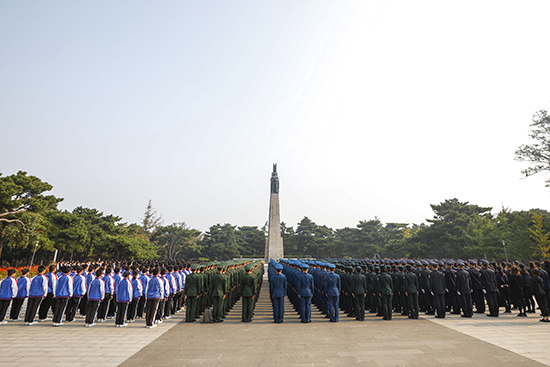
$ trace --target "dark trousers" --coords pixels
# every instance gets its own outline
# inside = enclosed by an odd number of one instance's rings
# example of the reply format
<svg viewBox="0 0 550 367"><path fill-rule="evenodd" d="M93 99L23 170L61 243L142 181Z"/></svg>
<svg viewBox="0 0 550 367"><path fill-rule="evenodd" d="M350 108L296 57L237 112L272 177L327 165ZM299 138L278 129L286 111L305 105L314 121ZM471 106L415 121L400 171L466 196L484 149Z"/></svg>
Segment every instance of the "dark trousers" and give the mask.
<svg viewBox="0 0 550 367"><path fill-rule="evenodd" d="M186 320L186 322L191 322L196 319L197 303L197 296L187 296Z"/></svg>
<svg viewBox="0 0 550 367"><path fill-rule="evenodd" d="M418 293L416 292L408 292L407 298L408 304L409 317L416 319L418 319L419 315L419 302Z"/></svg>
<svg viewBox="0 0 550 367"><path fill-rule="evenodd" d="M462 310L464 316L470 317L473 315L473 311L471 295L470 293L461 293L461 295L459 295L459 303Z"/></svg>
<svg viewBox="0 0 550 367"><path fill-rule="evenodd" d="M140 298L135 298L131 300L133 301L129 304L128 309L127 316L127 320L135 320L136 317L137 307L142 297L138 297Z"/></svg>
<svg viewBox="0 0 550 367"><path fill-rule="evenodd" d="M137 305L136 316L138 318L142 318L144 314L144 311L146 300L145 296L141 296L139 300Z"/></svg>
<svg viewBox="0 0 550 367"><path fill-rule="evenodd" d="M82 297L73 297L69 299L65 313L65 317L67 322L70 322L74 320L74 319Z"/></svg>
<svg viewBox="0 0 550 367"><path fill-rule="evenodd" d="M437 314L438 319L439 318L444 318L445 316L445 295L443 294L435 294L433 297L434 304L434 308Z"/></svg>
<svg viewBox="0 0 550 367"><path fill-rule="evenodd" d="M339 320L339 296L328 296L328 304L327 313L329 317L329 320L333 322L338 322ZM283 306L284 308L284 304L283 302ZM281 316L281 320L282 322L282 318ZM284 298L281 299L284 300Z"/></svg>
<svg viewBox="0 0 550 367"><path fill-rule="evenodd" d="M354 301L354 316L355 316L357 320L359 320L363 321L365 317L365 305L364 294L355 294Z"/></svg>
<svg viewBox="0 0 550 367"><path fill-rule="evenodd" d="M29 323L34 322L34 319L38 310L39 306L42 301L42 300L41 296L36 298L28 298L27 307L25 315L25 322Z"/></svg>
<svg viewBox="0 0 550 367"><path fill-rule="evenodd" d="M164 310L164 317L169 317L171 313L173 297L173 294L170 294L168 298L165 299Z"/></svg>
<svg viewBox="0 0 550 367"><path fill-rule="evenodd" d="M484 295L482 289L474 289L472 295L471 293L471 298L472 298L476 308L476 313L484 313L485 311L485 304Z"/></svg>
<svg viewBox="0 0 550 367"><path fill-rule="evenodd" d="M106 293L104 298L99 305L99 307L97 313L97 319L100 320L100 319L105 320L107 315L107 313L111 299L111 295L110 293Z"/></svg>
<svg viewBox="0 0 550 367"><path fill-rule="evenodd" d="M86 314L86 308L88 299L87 294L84 294L81 298L79 305L80 313L80 315L85 316Z"/></svg>
<svg viewBox="0 0 550 367"><path fill-rule="evenodd" d="M51 306L53 313L55 310L55 300L53 296L53 293L48 293L46 297L47 298L44 298L40 305L39 311L38 312L39 316L39 320L43 320L47 318L48 312Z"/></svg>
<svg viewBox="0 0 550 367"><path fill-rule="evenodd" d="M499 311L498 296L496 291L494 292L487 292L486 294L487 302L489 310L490 315L497 316L499 315Z"/></svg>
<svg viewBox="0 0 550 367"><path fill-rule="evenodd" d="M118 302L117 307L117 311L116 316L115 325L122 325L125 323L125 319L126 313L128 307L128 303L124 302Z"/></svg>
<svg viewBox="0 0 550 367"><path fill-rule="evenodd" d="M100 304L100 301L90 300L88 299L86 311L86 316L85 323L87 324L91 324L93 323L98 309Z"/></svg>
<svg viewBox="0 0 550 367"><path fill-rule="evenodd" d="M110 303L109 302L109 307L107 313L107 317L115 317L115 315L117 312L117 307L118 305L117 298L116 294L114 294L112 299Z"/></svg>
<svg viewBox="0 0 550 367"><path fill-rule="evenodd" d="M159 303L160 299L147 299L146 302L144 311L145 311L146 322L146 326L153 326Z"/></svg>
<svg viewBox="0 0 550 367"><path fill-rule="evenodd" d="M251 295L251 297L244 297L243 295L242 300L242 321L244 322L248 322L252 320L253 310L254 299Z"/></svg>
<svg viewBox="0 0 550 367"><path fill-rule="evenodd" d="M10 312L10 319L15 320L19 319L21 309L24 302L25 298L15 298L13 300Z"/></svg>
<svg viewBox="0 0 550 367"><path fill-rule="evenodd" d="M549 316L549 307L547 303L545 295L539 295L535 294L535 298L540 309L542 317Z"/></svg>
<svg viewBox="0 0 550 367"><path fill-rule="evenodd" d="M300 300L300 311L301 321L307 323L311 321L311 297L301 297ZM243 297L243 301L244 299L246 297ZM243 312L244 314L244 309Z"/></svg>
<svg viewBox="0 0 550 367"><path fill-rule="evenodd" d="M56 308L54 312L53 319L53 323L61 323L68 302L68 298L57 298L56 301Z"/></svg>
<svg viewBox="0 0 550 367"><path fill-rule="evenodd" d="M222 320L223 314L223 296L214 296L213 299L213 305L212 310L213 318L213 322L218 322Z"/></svg>
<svg viewBox="0 0 550 367"><path fill-rule="evenodd" d="M157 312L155 318L156 321L160 321L163 319L164 311L166 301L167 300L163 299L161 300L160 300L157 308Z"/></svg>
<svg viewBox="0 0 550 367"><path fill-rule="evenodd" d="M0 322L5 320L4 319L10 304L12 301L12 299L7 299L9 300L0 300Z"/></svg>
<svg viewBox="0 0 550 367"><path fill-rule="evenodd" d="M382 312L384 319L389 320L393 319L392 318L392 296L393 295L390 294L386 295L381 295L381 304Z"/></svg>

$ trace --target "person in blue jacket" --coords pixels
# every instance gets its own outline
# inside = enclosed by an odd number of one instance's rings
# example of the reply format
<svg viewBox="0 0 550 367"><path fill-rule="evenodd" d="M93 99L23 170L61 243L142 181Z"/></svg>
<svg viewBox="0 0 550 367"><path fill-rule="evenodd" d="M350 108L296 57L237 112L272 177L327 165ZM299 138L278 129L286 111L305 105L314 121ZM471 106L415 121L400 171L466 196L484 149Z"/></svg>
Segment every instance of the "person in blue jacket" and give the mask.
<svg viewBox="0 0 550 367"><path fill-rule="evenodd" d="M13 299L17 296L18 290L17 281L14 277L15 269L7 269L7 278L3 280L0 284L0 325L8 323L4 319L8 308Z"/></svg>
<svg viewBox="0 0 550 367"><path fill-rule="evenodd" d="M270 293L272 298L273 312L274 323L282 323L284 318L284 298L287 293L287 280L286 276L282 273L283 267L281 264L277 263L273 265L274 273L271 273L269 279Z"/></svg>
<svg viewBox="0 0 550 367"><path fill-rule="evenodd" d="M84 295L86 295L87 287L86 279L83 273L84 271L83 267L77 265L74 270L75 272L73 279L73 296L69 299L65 315L67 323L74 321L75 316L80 303Z"/></svg>
<svg viewBox="0 0 550 367"><path fill-rule="evenodd" d="M20 312L25 299L28 297L30 286L31 281L28 277L29 270L30 269L26 268L21 271L22 275L17 279L18 291L17 295L13 301L11 308L10 314L10 318L13 322L19 320Z"/></svg>
<svg viewBox="0 0 550 367"><path fill-rule="evenodd" d="M144 292L146 299L145 313L146 315L146 327L151 328L156 327L157 324L154 323L160 300L163 298L165 289L165 284L163 280L159 276L159 268L155 268L151 270L152 278L148 281L146 290Z"/></svg>
<svg viewBox="0 0 550 367"><path fill-rule="evenodd" d="M43 299L47 296L48 290L48 278L44 274L47 268L41 264L38 268L38 274L32 278L30 287L29 294L25 316L25 325L30 326L37 324L34 320L37 313L39 307Z"/></svg>
<svg viewBox="0 0 550 367"><path fill-rule="evenodd" d="M311 322L311 298L314 292L314 280L312 275L308 273L309 267L307 264L303 263L299 266L302 272L298 279L298 287L297 292L300 299L300 315L302 323L307 323Z"/></svg>
<svg viewBox="0 0 550 367"><path fill-rule="evenodd" d="M55 299L56 305L53 317L53 326L60 326L65 325L61 322L65 311L68 301L73 295L73 278L69 274L72 268L64 265L61 269L62 275L58 278L56 287L55 292Z"/></svg>
<svg viewBox="0 0 550 367"><path fill-rule="evenodd" d="M105 297L105 283L102 277L103 271L101 268L97 268L95 275L95 279L91 283L88 288L88 299L86 313L86 320L85 318L86 327L91 327L95 325L94 320L100 303Z"/></svg>
<svg viewBox="0 0 550 367"><path fill-rule="evenodd" d="M129 303L132 302L133 294L133 288L131 280L129 279L130 275L130 271L125 271L122 276L122 280L119 281L117 289L117 310L115 322L115 327L124 327L128 325L125 321L126 314L128 307Z"/></svg>
<svg viewBox="0 0 550 367"><path fill-rule="evenodd" d="M335 273L336 266L333 264L328 264L329 272L326 277L326 282L325 287L328 300L328 306L327 313L329 317L330 322L339 322L339 296L341 292L341 280L339 275Z"/></svg>
<svg viewBox="0 0 550 367"><path fill-rule="evenodd" d="M41 302L40 307L38 312L39 316L39 321L47 321L49 320L48 316L48 312L51 307L53 313L55 311L55 301L54 296L57 283L57 277L56 273L57 269L56 265L53 264L49 266L49 272L45 275L48 279L48 293L45 299Z"/></svg>

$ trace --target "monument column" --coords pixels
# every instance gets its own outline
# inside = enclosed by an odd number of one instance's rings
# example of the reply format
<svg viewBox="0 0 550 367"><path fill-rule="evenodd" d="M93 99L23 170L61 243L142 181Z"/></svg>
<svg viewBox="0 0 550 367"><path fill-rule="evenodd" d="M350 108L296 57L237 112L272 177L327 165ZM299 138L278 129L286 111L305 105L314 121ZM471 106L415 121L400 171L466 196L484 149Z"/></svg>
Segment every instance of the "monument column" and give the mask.
<svg viewBox="0 0 550 367"><path fill-rule="evenodd" d="M279 203L279 182L277 172L277 165L273 163L273 170L271 180L271 188L269 213L268 228L268 235L266 239L265 254L265 258L266 264L271 259L277 260L284 257L283 246L283 240L281 234L281 225Z"/></svg>

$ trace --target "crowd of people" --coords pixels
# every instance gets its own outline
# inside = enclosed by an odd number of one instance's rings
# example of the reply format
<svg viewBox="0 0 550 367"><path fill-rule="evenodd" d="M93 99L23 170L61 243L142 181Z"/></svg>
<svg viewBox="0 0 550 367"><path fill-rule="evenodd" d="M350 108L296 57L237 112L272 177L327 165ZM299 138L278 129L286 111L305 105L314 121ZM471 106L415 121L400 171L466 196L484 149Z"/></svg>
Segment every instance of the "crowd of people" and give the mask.
<svg viewBox="0 0 550 367"><path fill-rule="evenodd" d="M21 321L23 304L27 301L23 322L28 326L43 322L51 321L54 326L63 326L65 322L73 322L78 315L85 319L85 326L89 328L113 318L116 327L124 327L138 319L145 319L146 328L153 328L182 310L186 304L186 322L194 322L208 307L212 306L216 315L216 322L221 322L223 318L241 296L248 306L246 320L251 319L252 311L260 290L263 271L263 262L241 261L218 263L206 263L174 262L164 263L152 262L138 263L134 262L53 264L48 267L42 265L38 267L38 274L30 279L27 269L23 269L20 276L15 278L15 269L8 269L7 276L0 284L0 326L7 323L6 317L10 304L9 321ZM243 322L245 316L243 307Z"/></svg>
<svg viewBox="0 0 550 367"><path fill-rule="evenodd" d="M498 317L501 307L507 313L517 310L517 316L524 317L539 310L542 322L550 322L550 261L522 263L516 262L491 263L486 260L409 260L332 259L321 261L271 260L268 267L269 290L275 324L284 322L284 297L288 298L303 323L311 323L311 304L315 305L331 322L338 322L340 312L363 322L366 311L390 321L394 312L417 320L420 313L442 318L449 312L469 319L476 313L484 314L488 308L488 317ZM9 320L20 321L23 303L27 300L23 323L30 326L38 322L51 321L54 326L62 326L66 322L73 322L78 315L84 318L87 328L114 318L114 326L121 327L144 317L146 327L152 328L186 308L185 322L193 322L208 309L212 309L212 322L222 322L238 300L242 299L242 322L250 322L261 289L264 267L262 261L242 260L210 263L172 262L167 263L151 262L140 263L132 262L61 264L38 267L38 274L31 279L26 269L15 279L15 269L8 269L7 278L0 282L0 325L7 323L5 319L10 305Z"/></svg>

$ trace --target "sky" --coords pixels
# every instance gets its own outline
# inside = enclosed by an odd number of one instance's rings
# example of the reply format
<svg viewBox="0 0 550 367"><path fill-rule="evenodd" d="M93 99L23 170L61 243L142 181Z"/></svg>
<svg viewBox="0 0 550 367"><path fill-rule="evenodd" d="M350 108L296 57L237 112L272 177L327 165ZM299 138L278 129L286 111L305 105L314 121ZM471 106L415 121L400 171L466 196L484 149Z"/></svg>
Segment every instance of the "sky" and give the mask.
<svg viewBox="0 0 550 367"><path fill-rule="evenodd" d="M0 1L0 172L5 176L22 170L53 185L52 194L65 199L58 207L68 211L80 205L122 217L123 222L139 223L150 199L166 225L180 221L203 231L216 224L263 226L268 218L272 163L279 165L281 220L294 227L304 216L332 228L355 227L360 220L379 218L382 222L421 223L434 216L430 206L454 198L494 209L528 210L534 208L550 210L550 189L545 187L545 174L524 179L520 173L528 164L514 161L514 151L528 140L533 112L550 109L550 54L548 26L549 1L355 1L335 0L136 1L7 1Z"/></svg>

